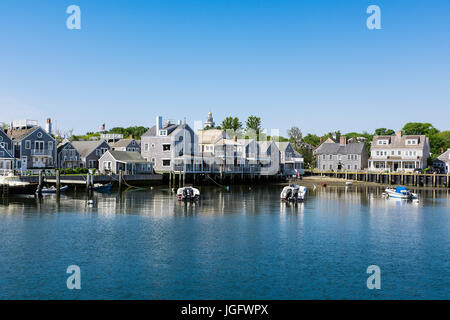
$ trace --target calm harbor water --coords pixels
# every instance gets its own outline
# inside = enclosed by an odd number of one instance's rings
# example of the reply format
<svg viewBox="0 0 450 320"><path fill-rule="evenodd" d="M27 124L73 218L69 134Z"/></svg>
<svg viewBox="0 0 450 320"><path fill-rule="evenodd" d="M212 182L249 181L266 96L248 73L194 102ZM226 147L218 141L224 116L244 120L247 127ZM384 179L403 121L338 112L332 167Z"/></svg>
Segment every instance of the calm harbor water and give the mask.
<svg viewBox="0 0 450 320"><path fill-rule="evenodd" d="M279 201L280 185L268 185L253 188L234 186L228 191L214 187L201 187L203 200L198 203L181 203L166 189L128 191L121 195L94 194L95 205L89 208L85 193L67 193L57 202L55 196L14 198L0 204L0 299L432 299L450 299L449 264L450 234L450 195L448 191L419 190L420 202L415 203L384 199L381 188L364 186L319 188L309 191L307 202L300 204L286 204ZM78 265L81 269L81 290L67 290L68 265ZM367 290L368 265L378 265L381 269L381 290Z"/></svg>

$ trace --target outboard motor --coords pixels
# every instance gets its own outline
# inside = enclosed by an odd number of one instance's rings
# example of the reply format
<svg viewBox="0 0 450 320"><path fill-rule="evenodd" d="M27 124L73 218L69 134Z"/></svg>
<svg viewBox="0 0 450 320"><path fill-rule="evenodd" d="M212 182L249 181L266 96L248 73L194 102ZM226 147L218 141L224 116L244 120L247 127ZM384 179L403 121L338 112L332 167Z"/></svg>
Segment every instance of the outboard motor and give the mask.
<svg viewBox="0 0 450 320"><path fill-rule="evenodd" d="M298 198L298 190L295 190L293 193L293 198L292 196L293 200L299 199Z"/></svg>
<svg viewBox="0 0 450 320"><path fill-rule="evenodd" d="M190 199L193 198L194 193L192 188L189 188L188 191L188 196Z"/></svg>
<svg viewBox="0 0 450 320"><path fill-rule="evenodd" d="M292 189L288 189L286 192L286 200L290 200L292 195Z"/></svg>
<svg viewBox="0 0 450 320"><path fill-rule="evenodd" d="M183 198L186 199L187 197L187 189L185 189L187 188L183 189Z"/></svg>

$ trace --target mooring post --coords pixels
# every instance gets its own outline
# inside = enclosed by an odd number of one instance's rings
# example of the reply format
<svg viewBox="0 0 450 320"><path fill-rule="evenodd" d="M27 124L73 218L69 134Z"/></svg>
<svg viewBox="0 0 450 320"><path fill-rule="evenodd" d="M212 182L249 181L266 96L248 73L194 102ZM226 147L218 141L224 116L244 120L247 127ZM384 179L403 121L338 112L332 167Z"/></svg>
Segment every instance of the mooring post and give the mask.
<svg viewBox="0 0 450 320"><path fill-rule="evenodd" d="M43 176L43 170L40 170L39 173L38 191L38 194L41 194L43 186L44 179Z"/></svg>
<svg viewBox="0 0 450 320"><path fill-rule="evenodd" d="M60 170L56 170L56 190L57 196L60 192Z"/></svg>
<svg viewBox="0 0 450 320"><path fill-rule="evenodd" d="M169 190L172 190L171 182L172 178L172 171L169 171L169 178L168 176L169 181L168 182L169 186Z"/></svg>
<svg viewBox="0 0 450 320"><path fill-rule="evenodd" d="M119 182L119 194L122 190L122 186L123 176L123 171L121 170L119 170L119 180L118 178Z"/></svg>
<svg viewBox="0 0 450 320"><path fill-rule="evenodd" d="M89 191L90 178L90 174L88 173L87 172L86 179L86 191Z"/></svg>

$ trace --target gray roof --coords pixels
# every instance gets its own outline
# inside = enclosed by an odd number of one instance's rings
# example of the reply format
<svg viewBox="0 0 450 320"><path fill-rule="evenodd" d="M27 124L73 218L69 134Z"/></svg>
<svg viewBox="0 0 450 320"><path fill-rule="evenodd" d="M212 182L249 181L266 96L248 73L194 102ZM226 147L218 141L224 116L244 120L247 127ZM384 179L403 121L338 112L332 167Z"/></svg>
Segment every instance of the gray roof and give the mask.
<svg viewBox="0 0 450 320"><path fill-rule="evenodd" d="M13 129L11 135L11 132L9 132L10 136L11 139L16 140L21 140L39 128L41 128L38 126L36 126L31 128L25 129Z"/></svg>
<svg viewBox="0 0 450 320"><path fill-rule="evenodd" d="M338 143L323 143L315 150L315 154L332 154L334 155L339 154L343 155L348 154L362 154L365 150L365 144L363 143L350 143L343 145L342 145Z"/></svg>
<svg viewBox="0 0 450 320"><path fill-rule="evenodd" d="M450 162L450 149L447 150L447 151L440 155L437 159L438 159L444 162Z"/></svg>
<svg viewBox="0 0 450 320"><path fill-rule="evenodd" d="M406 135L400 136L394 135L391 135L387 136L374 136L371 146L373 148L384 148L382 149L391 148L412 148L423 147L425 143L429 140L428 139L425 135ZM418 139L419 143L416 145L407 145L405 141L409 139ZM379 140L388 140L390 141L388 145L378 145L377 142Z"/></svg>
<svg viewBox="0 0 450 320"><path fill-rule="evenodd" d="M138 163L142 162L143 163L147 162L141 155L140 153L136 152L127 151L123 151L109 150L108 152L110 153L113 158L117 161L131 163Z"/></svg>
<svg viewBox="0 0 450 320"><path fill-rule="evenodd" d="M137 146L138 145L140 144L134 139L122 139L116 142L111 144L111 147L116 147L114 148L122 147L126 147L133 141L135 141Z"/></svg>
<svg viewBox="0 0 450 320"><path fill-rule="evenodd" d="M81 157L83 157L83 158L87 156L93 151L101 144L106 141L104 140L97 140L93 141L72 141L71 143L76 150L77 148L77 150Z"/></svg>
<svg viewBox="0 0 450 320"><path fill-rule="evenodd" d="M290 142L275 142L275 143L281 152L284 152L287 148L289 146Z"/></svg>
<svg viewBox="0 0 450 320"><path fill-rule="evenodd" d="M177 129L181 129L190 127L186 124L182 124L180 125L174 124L170 124L166 126L163 126L162 130L167 130L167 136L169 136ZM142 137L149 136L156 136L156 126L153 126L146 132L142 135Z"/></svg>

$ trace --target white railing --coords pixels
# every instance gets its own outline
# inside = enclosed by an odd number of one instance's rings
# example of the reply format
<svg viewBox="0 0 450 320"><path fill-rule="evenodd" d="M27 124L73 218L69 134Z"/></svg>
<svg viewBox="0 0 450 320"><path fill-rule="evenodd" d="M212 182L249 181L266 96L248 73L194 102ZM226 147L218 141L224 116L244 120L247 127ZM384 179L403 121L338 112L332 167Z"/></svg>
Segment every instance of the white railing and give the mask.
<svg viewBox="0 0 450 320"><path fill-rule="evenodd" d="M32 149L31 151L31 155L34 156L38 155L51 156L53 155L53 150L45 149Z"/></svg>

